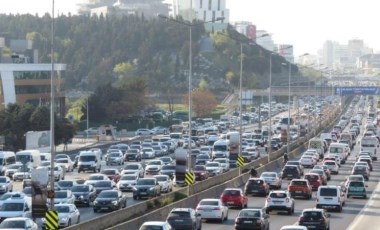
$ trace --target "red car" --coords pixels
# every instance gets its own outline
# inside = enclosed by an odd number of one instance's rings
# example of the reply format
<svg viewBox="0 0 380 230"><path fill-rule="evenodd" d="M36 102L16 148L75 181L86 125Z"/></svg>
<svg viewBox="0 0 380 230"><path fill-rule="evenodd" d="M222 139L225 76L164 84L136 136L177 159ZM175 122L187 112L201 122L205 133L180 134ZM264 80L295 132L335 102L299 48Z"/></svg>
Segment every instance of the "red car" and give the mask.
<svg viewBox="0 0 380 230"><path fill-rule="evenodd" d="M323 185L322 184L321 179L319 175L315 173L307 173L306 175L305 173L304 179L308 180L313 190L318 190L319 186Z"/></svg>
<svg viewBox="0 0 380 230"><path fill-rule="evenodd" d="M119 181L121 176L120 175L117 169L104 169L100 172L105 175L109 178L109 179L114 181L116 183Z"/></svg>
<svg viewBox="0 0 380 230"><path fill-rule="evenodd" d="M224 205L232 207L238 207L242 209L245 208L247 208L248 200L247 196L244 194L242 189L238 188L226 188L221 195L220 198L221 201Z"/></svg>
<svg viewBox="0 0 380 230"><path fill-rule="evenodd" d="M208 179L209 175L208 171L206 169L205 165L195 165L193 171L195 175L196 179L196 181L201 181L207 179Z"/></svg>

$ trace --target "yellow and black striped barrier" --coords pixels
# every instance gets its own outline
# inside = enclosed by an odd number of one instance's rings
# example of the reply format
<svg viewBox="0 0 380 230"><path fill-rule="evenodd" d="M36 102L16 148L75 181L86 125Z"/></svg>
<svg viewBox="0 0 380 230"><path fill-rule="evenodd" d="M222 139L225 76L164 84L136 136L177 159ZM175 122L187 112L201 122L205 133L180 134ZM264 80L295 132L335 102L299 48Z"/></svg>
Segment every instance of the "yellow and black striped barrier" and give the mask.
<svg viewBox="0 0 380 230"><path fill-rule="evenodd" d="M58 228L58 213L54 210L50 210L45 213L45 229L50 230L57 230Z"/></svg>

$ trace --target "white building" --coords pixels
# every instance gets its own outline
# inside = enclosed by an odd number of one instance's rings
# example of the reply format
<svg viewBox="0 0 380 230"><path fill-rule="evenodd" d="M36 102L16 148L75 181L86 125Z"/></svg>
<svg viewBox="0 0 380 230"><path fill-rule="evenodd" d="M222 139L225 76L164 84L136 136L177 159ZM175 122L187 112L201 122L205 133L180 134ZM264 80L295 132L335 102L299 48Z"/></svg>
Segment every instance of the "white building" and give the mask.
<svg viewBox="0 0 380 230"><path fill-rule="evenodd" d="M256 42L257 44L270 51L274 51L275 47L275 46L274 42L270 33L269 35L268 32L264 30L257 30L256 33L256 38L257 36ZM269 36L262 37L260 37L264 35L264 34L268 34L268 35Z"/></svg>

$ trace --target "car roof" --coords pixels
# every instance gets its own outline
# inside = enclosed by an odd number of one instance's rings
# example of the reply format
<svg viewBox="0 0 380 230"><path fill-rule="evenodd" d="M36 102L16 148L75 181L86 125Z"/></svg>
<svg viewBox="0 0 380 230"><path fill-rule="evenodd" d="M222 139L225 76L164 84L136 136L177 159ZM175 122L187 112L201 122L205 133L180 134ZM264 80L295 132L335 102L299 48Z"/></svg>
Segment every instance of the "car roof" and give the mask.
<svg viewBox="0 0 380 230"><path fill-rule="evenodd" d="M184 212L188 212L192 210L192 208L173 208L171 211L171 212L178 211Z"/></svg>
<svg viewBox="0 0 380 230"><path fill-rule="evenodd" d="M168 223L164 221L146 221L148 222L144 222L142 226L151 225L157 225L162 226Z"/></svg>

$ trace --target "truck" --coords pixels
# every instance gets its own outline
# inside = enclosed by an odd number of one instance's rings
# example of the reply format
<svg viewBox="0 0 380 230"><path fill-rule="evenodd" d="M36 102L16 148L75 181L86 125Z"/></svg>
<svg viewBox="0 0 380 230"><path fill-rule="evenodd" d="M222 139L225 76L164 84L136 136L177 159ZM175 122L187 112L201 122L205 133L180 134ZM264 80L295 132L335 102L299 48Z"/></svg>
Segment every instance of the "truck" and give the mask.
<svg viewBox="0 0 380 230"><path fill-rule="evenodd" d="M239 154L241 154L240 151L240 133L236 131L231 131L233 132L229 132L226 134L226 138L229 142L229 153L230 167L232 168L236 166L236 164Z"/></svg>

